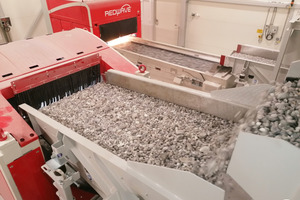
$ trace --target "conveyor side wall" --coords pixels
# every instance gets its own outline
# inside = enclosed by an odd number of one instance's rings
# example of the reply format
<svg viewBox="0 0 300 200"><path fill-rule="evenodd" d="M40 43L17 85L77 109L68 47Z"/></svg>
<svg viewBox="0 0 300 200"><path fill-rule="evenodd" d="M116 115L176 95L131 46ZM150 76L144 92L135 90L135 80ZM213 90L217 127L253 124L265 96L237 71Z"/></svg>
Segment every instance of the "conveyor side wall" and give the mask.
<svg viewBox="0 0 300 200"><path fill-rule="evenodd" d="M210 94L196 90L174 85L160 81L155 80L137 76L114 70L108 70L106 73L107 82L111 84L115 85L135 91L170 102L193 109L210 114L229 120L237 121L248 111L249 107L239 104L216 99L212 98Z"/></svg>

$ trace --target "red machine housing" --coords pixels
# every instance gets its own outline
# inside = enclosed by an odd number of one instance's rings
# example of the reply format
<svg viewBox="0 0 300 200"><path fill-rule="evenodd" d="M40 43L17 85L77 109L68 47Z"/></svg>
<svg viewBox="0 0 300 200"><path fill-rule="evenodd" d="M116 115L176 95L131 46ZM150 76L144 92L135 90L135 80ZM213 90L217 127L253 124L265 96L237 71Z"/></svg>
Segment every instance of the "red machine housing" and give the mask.
<svg viewBox="0 0 300 200"><path fill-rule="evenodd" d="M141 9L140 0L79 0L47 0L47 4L52 26L54 32L59 32L65 30L70 30L74 28L81 28L91 32L105 41L108 41L129 34L135 33L137 37L141 37Z"/></svg>
<svg viewBox="0 0 300 200"><path fill-rule="evenodd" d="M19 93L20 93L80 71L93 66L100 66L101 76L109 69L114 69L130 73L134 73L138 70L136 66L131 63L125 58L94 35L81 29L76 29L69 31L65 31L32 39L18 41L0 46L0 129L10 134L10 143L4 138L0 143L0 197L7 199L14 199L20 196L24 199L56 199L56 190L48 176L40 168L45 162L38 139L38 136L13 107L9 102ZM3 149L6 150L8 145L13 145L15 149L10 148L8 158L2 158ZM15 157L11 158L14 151L18 152ZM5 160L10 160L6 164Z"/></svg>

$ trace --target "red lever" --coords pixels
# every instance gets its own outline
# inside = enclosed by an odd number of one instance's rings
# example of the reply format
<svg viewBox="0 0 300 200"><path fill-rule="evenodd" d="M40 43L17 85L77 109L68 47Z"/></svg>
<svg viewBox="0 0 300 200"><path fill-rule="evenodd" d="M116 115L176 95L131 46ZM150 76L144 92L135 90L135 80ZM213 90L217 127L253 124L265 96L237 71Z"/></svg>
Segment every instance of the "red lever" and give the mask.
<svg viewBox="0 0 300 200"><path fill-rule="evenodd" d="M5 141L7 138L7 136L2 128L0 128L0 141Z"/></svg>

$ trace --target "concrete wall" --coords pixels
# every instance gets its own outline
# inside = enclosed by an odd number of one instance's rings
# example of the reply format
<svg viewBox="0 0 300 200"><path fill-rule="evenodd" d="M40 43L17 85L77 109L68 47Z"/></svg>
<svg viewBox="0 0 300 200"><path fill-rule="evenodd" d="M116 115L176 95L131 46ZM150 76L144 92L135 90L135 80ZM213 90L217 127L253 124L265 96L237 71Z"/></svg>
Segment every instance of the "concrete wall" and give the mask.
<svg viewBox="0 0 300 200"><path fill-rule="evenodd" d="M42 8L41 4L41 0L0 0L0 4L4 13L4 15L10 17L12 25L10 33L11 37L13 41L24 39L28 36L31 37L47 34L47 30L46 25L44 18L36 22L36 19L40 12ZM36 23L35 28L31 29L35 21Z"/></svg>

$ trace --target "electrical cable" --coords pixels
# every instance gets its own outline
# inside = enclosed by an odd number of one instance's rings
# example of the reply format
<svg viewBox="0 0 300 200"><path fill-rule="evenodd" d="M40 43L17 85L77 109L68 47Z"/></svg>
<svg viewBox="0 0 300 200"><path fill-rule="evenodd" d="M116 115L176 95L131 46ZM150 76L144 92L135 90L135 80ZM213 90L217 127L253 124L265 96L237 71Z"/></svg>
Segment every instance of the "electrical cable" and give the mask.
<svg viewBox="0 0 300 200"><path fill-rule="evenodd" d="M184 70L183 71L183 72L188 74L194 78L199 80L199 79L190 73ZM204 83L205 79L202 73L200 73L201 76L203 80Z"/></svg>

